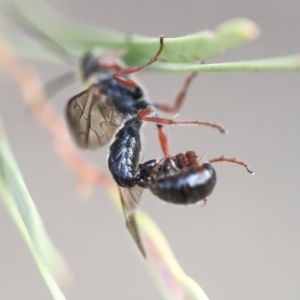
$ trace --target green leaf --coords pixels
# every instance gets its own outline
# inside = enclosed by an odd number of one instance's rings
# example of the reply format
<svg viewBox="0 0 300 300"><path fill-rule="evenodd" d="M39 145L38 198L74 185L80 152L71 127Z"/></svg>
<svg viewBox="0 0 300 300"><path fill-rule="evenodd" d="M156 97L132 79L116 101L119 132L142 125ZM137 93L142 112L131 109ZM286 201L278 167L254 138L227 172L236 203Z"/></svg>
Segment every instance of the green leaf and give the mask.
<svg viewBox="0 0 300 300"><path fill-rule="evenodd" d="M30 29L36 33L41 39L46 40L37 31L45 33L54 41L64 44L68 44L71 49L75 46L82 47L83 51L96 47L101 47L113 49L118 49L125 48L129 43L129 48L125 60L128 64L138 64L154 56L159 47L159 37L150 37L134 34L129 36L123 33L102 29L72 21L49 7L41 1L31 0L17 2L18 6L12 4L12 2L8 2L11 11L17 20L22 23L24 27ZM242 18L227 21L219 26L215 31L205 30L192 34L181 37L164 39L164 48L159 60L167 62L179 63L199 61L218 54L242 44L257 37L259 33L257 25L252 21Z"/></svg>
<svg viewBox="0 0 300 300"><path fill-rule="evenodd" d="M0 122L0 194L2 199L32 254L35 261L52 295L55 300L64 300L65 298L54 279L66 280L69 275L69 271L65 262L52 243L45 230L44 226L33 201L27 189L23 179L12 154L4 134L4 130Z"/></svg>

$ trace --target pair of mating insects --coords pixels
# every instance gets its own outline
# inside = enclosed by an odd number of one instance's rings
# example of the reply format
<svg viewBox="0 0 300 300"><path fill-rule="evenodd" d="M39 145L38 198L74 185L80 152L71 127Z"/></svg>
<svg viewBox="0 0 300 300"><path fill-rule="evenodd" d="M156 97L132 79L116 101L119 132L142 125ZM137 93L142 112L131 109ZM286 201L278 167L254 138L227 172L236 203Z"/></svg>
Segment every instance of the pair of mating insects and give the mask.
<svg viewBox="0 0 300 300"><path fill-rule="evenodd" d="M96 149L108 143L115 136L109 151L108 164L110 171L118 186L127 227L140 250L146 256L139 234L138 227L135 220L134 211L138 205L144 188L150 189L152 193L162 200L176 204L191 204L202 200L206 201L206 197L211 194L216 183L216 173L211 163L224 161L241 165L245 167L249 173L253 173L244 162L222 156L205 162L200 165L196 154L192 151L171 156L165 131L163 125L200 125L212 127L225 134L225 128L215 123L199 121L176 121L172 119L160 118L156 110L174 114L179 111L184 101L188 89L196 74L192 73L186 80L182 89L178 94L173 106L158 104L150 104L146 99L143 88L138 84L134 74L156 62L164 48L164 39L162 35L159 40L160 44L156 55L141 67L126 67L115 53L98 55L91 51L84 55L80 64L81 77L83 82L92 82L88 89L76 95L69 100L66 109L66 117L69 129L76 143L80 148L91 149ZM151 122L156 124L164 157L160 161L155 159L140 163L141 146L140 129L144 122ZM42 38L44 42L53 46L61 54L69 60L69 53L31 23L16 7L12 6L12 10L18 15L18 21L31 32Z"/></svg>
<svg viewBox="0 0 300 300"><path fill-rule="evenodd" d="M106 55L98 56L90 52L83 57L81 64L82 79L86 81L92 77L94 82L88 89L71 98L68 103L66 111L67 123L77 145L82 148L96 149L106 144L116 135L109 149L108 165L112 175L118 185L128 228L143 254L145 255L139 236L133 213L139 203L143 188L149 188L151 192L162 200L176 204L191 204L202 200L206 201L206 197L212 192L216 182L216 173L211 163L224 161L241 165L245 167L249 173L253 173L244 162L222 156L205 162L200 165L197 156L194 151L189 151L184 154L170 155L167 138L163 125L184 125L192 124L213 127L225 134L225 128L215 123L199 121L178 121L158 117L157 109L168 113L177 113L184 101L189 86L196 74L191 74L186 80L183 88L179 93L173 106L157 104L150 104L146 99L143 90L134 77L134 73L139 72L155 62L159 57L164 47L164 37L161 35L159 49L154 57L142 66L128 68L118 59L113 55ZM151 122L156 124L164 157L160 161L155 159L140 163L141 144L140 131L143 122Z"/></svg>
<svg viewBox="0 0 300 300"><path fill-rule="evenodd" d="M95 56L91 51L83 57L81 64L82 77L85 82L93 76L94 83L86 90L71 98L68 103L66 111L67 123L77 145L82 148L96 149L108 143L122 124L124 125L117 133L109 151L108 164L112 175L120 188L122 195L127 194L122 189L148 188L161 199L176 204L188 204L203 200L212 192L216 182L216 174L211 163L225 161L242 165L246 167L249 173L253 173L244 162L226 158L222 156L199 165L196 154L192 151L174 156L170 155L166 134L163 125L184 125L192 124L208 126L219 129L223 133L227 132L223 127L215 123L199 121L178 121L158 117L156 110L160 110L170 113L177 113L182 105L189 86L196 74L192 74L188 77L173 106L157 104L151 104L146 101L143 90L135 81L132 74L142 70L156 61L163 50L164 44L164 37L160 36L160 46L155 56L143 66L127 68L112 55ZM161 147L165 157L159 161L152 160L139 164L141 150L140 129L143 122L151 122L157 125ZM123 205L127 215L133 213L133 206L139 202L140 193L131 192L131 198L123 199Z"/></svg>

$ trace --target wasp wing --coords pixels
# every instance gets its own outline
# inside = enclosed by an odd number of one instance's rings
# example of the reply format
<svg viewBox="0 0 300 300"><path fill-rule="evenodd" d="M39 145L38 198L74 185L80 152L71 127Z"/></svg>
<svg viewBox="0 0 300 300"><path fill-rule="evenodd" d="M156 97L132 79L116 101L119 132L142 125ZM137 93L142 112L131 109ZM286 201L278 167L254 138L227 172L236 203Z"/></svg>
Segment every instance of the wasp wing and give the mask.
<svg viewBox="0 0 300 300"><path fill-rule="evenodd" d="M146 258L146 254L140 235L138 227L136 220L136 216L135 214L131 214L126 220L126 226L136 244L144 258Z"/></svg>
<svg viewBox="0 0 300 300"><path fill-rule="evenodd" d="M66 116L69 129L77 145L82 148L91 149L96 149L108 143L117 130L121 125L123 121L123 115L115 110L114 107L108 105L106 94L101 93L101 89L97 85L93 85L88 89L71 98L68 103L66 109Z"/></svg>
<svg viewBox="0 0 300 300"><path fill-rule="evenodd" d="M139 204L143 190L144 189L140 187L136 185L137 186L135 186L131 188L120 187L119 185L119 190L123 207L126 218L127 218L134 213Z"/></svg>
<svg viewBox="0 0 300 300"><path fill-rule="evenodd" d="M126 222L126 226L137 246L141 252L144 258L145 257L146 259L146 253L143 246L139 232L135 214L134 211L137 207L139 203L142 193L143 189L139 186L135 186L131 188L127 188L121 187L119 185L119 190L121 201L122 206Z"/></svg>

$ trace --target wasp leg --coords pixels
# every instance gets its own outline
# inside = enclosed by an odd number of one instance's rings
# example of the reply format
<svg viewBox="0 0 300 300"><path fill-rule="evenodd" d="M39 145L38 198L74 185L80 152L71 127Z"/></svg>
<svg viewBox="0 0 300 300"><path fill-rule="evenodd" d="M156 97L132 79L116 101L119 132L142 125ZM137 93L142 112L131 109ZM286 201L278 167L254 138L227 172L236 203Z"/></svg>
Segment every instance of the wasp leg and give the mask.
<svg viewBox="0 0 300 300"><path fill-rule="evenodd" d="M158 124L157 125L159 135L159 139L162 150L165 157L169 156L170 154L169 146L167 136L165 129L162 125Z"/></svg>
<svg viewBox="0 0 300 300"><path fill-rule="evenodd" d="M217 129L222 133L227 133L227 131L222 125L215 123L197 120L195 121L175 121L172 119L161 118L154 116L153 118L153 113L152 109L148 108L139 112L137 116L142 121L155 123L163 125L198 125L211 127Z"/></svg>
<svg viewBox="0 0 300 300"><path fill-rule="evenodd" d="M174 113L174 114L180 111L181 107L184 102L189 88L193 80L196 78L197 74L198 73L191 73L186 79L182 88L179 92L177 96L173 105L158 104L154 104L155 107L159 110L163 111L167 113Z"/></svg>
<svg viewBox="0 0 300 300"><path fill-rule="evenodd" d="M234 163L245 167L247 171L251 174L255 174L254 173L253 171L249 169L248 165L245 162L241 161L235 159L237 158L227 158L223 156L225 155L223 155L219 157L214 159L209 160L210 163L221 162L225 162Z"/></svg>
<svg viewBox="0 0 300 300"><path fill-rule="evenodd" d="M157 52L154 57L149 60L148 62L143 65L139 66L131 67L125 69L117 68L117 66L104 66L108 68L113 68L116 70L116 74L113 75L114 79L126 86L133 88L137 88L137 84L133 81L128 78L121 77L123 76L121 75L126 75L138 72L144 69L149 66L155 62L156 62L162 51L164 46L163 42L164 36L160 36L160 46Z"/></svg>

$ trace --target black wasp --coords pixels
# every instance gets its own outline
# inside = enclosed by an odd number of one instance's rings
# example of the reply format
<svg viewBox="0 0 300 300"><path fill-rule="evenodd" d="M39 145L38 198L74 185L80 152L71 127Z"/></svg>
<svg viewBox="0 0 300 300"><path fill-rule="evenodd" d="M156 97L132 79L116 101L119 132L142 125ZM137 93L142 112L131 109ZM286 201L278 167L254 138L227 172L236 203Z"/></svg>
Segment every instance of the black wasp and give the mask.
<svg viewBox="0 0 300 300"><path fill-rule="evenodd" d="M156 55L143 65L138 67L131 67L127 68L114 54L98 55L93 52L86 53L81 62L80 68L83 81L91 83L89 88L70 99L67 105L66 110L67 121L71 132L77 145L82 148L96 149L104 145L110 141L119 127L124 123L124 126L131 126L124 121L135 118L141 121L156 123L159 131L159 136L164 154L168 156L168 150L165 133L162 125L189 124L203 125L213 127L218 129L223 133L225 132L224 128L217 124L199 121L175 121L171 119L159 118L156 111L161 110L170 113L177 113L181 106L188 88L192 80L197 74L192 74L186 81L173 106L157 104L151 104L147 101L143 87L138 82L133 74L139 72L155 62L163 50L163 37L160 37L160 45Z"/></svg>
<svg viewBox="0 0 300 300"><path fill-rule="evenodd" d="M235 158L227 158L223 156L204 162L200 165L198 157L194 151L189 151L184 154L180 153L174 156L167 156L159 161L155 160L150 160L139 165L136 178L136 184L141 187L150 189L152 193L162 200L176 204L192 204L202 200L206 203L206 199L212 192L216 183L216 173L211 163L220 162L228 162L238 164L244 166L250 174L254 174L244 162L236 160Z"/></svg>
<svg viewBox="0 0 300 300"><path fill-rule="evenodd" d="M224 133L225 129L218 124L200 121L175 121L171 119L159 118L156 111L160 110L170 113L178 112L184 100L189 86L197 74L192 74L188 77L173 106L157 104L153 105L147 101L143 89L136 79L133 74L145 68L155 62L163 50L163 37L160 37L160 46L155 56L142 66L126 68L122 62L111 54L99 56L95 55L91 52L84 56L81 64L82 78L86 81L93 82L88 89L71 98L67 105L66 114L69 128L78 146L84 148L95 149L108 143L120 126L122 128L115 134L115 139L111 145L108 160L109 169L119 188L122 204L129 228L134 221L131 215L138 203L143 189L136 185L136 174L140 158L141 148L140 129L144 121L157 124L161 146L165 156L170 156L167 138L163 125L192 124L209 126L217 129Z"/></svg>
<svg viewBox="0 0 300 300"><path fill-rule="evenodd" d="M126 170L130 175L120 175L116 179L118 184L127 188L127 195L122 201L127 201L124 205L128 207L127 213L130 215L139 203L141 194L143 188L147 188L156 196L162 200L175 204L181 204L183 205L192 204L202 200L206 203L206 198L210 195L214 188L216 183L216 173L211 163L222 162L227 162L237 164L245 167L250 174L254 174L245 163L234 158L227 158L223 156L199 164L199 160L194 151L189 151L184 154L180 153L174 156L169 155L159 160L153 159L137 165L135 157L136 153L132 153L133 157L127 167L130 171ZM113 157L109 164L114 165ZM116 140L112 146L118 142L118 133ZM117 174L123 174L121 171Z"/></svg>
<svg viewBox="0 0 300 300"><path fill-rule="evenodd" d="M156 55L142 66L127 68L115 53L98 55L94 51L90 51L84 55L79 66L82 81L86 83L89 87L69 100L66 109L66 116L69 129L77 145L82 148L91 149L97 149L110 141L120 127L111 146L108 160L109 168L119 188L128 228L139 245L138 233L132 213L140 198L143 186L137 185L136 180L141 150L140 129L143 122L151 122L157 124L161 146L165 157L170 157L169 149L163 125L192 124L209 126L217 129L224 133L224 128L214 123L198 121L175 121L171 119L159 118L156 111L160 110L169 113L177 113L180 109L191 81L195 78L196 74L192 74L188 77L173 106L157 104L151 104L146 100L144 89L133 75L156 61L164 48L163 37L160 37L160 44ZM70 62L69 55L66 50L52 40L29 21L21 12L16 11L23 24ZM61 83L61 78L55 82ZM157 177L154 172L152 177Z"/></svg>
<svg viewBox="0 0 300 300"><path fill-rule="evenodd" d="M129 163L116 165L115 155L123 157L122 149L130 150L128 149L137 150L124 139L122 132L126 132L125 136L131 136L131 139L138 134L140 123L135 123L136 119L132 119L128 121L128 129L126 125L117 133L116 139L110 150L109 163L110 167L120 168L116 178L117 183L121 186L121 198L127 222L127 226L143 255L145 256L145 253L134 218L133 212L138 205L144 188L150 189L153 194L162 200L171 203L184 205L196 203L202 200L206 203L206 199L212 192L215 186L217 178L212 163L221 162L225 162L234 163L245 167L250 174L254 174L245 163L234 158L219 157L200 164L197 156L194 151L189 151L184 154L180 153L174 156L167 156L158 161L154 159L138 164L138 151L132 151L127 157ZM129 135L127 130L133 131Z"/></svg>
<svg viewBox="0 0 300 300"><path fill-rule="evenodd" d="M109 142L120 127L110 148L108 164L113 177L119 186L127 188L135 185L134 178L139 162L141 149L140 130L143 122L151 122L157 124L161 146L165 157L170 155L166 134L163 125L188 124L204 125L219 129L223 134L226 130L218 124L200 121L175 121L171 119L159 118L156 111L161 110L170 113L178 112L183 102L189 86L197 74L192 74L188 77L173 106L157 104L153 105L147 101L142 87L137 82L133 74L145 68L155 62L163 50L163 37L160 37L160 46L155 56L145 64L139 67L125 68L123 63L110 55L95 56L92 52L84 56L81 64L82 76L85 81L93 81L90 87L86 90L71 98L68 102L66 112L69 128L78 146L84 148L95 149ZM125 210L131 209L125 205Z"/></svg>

